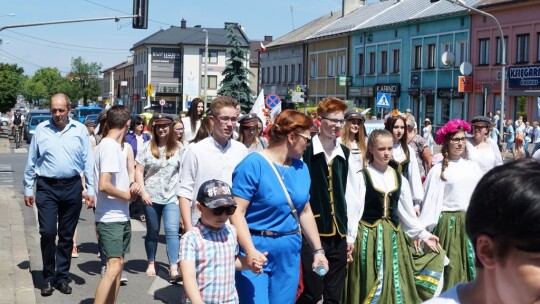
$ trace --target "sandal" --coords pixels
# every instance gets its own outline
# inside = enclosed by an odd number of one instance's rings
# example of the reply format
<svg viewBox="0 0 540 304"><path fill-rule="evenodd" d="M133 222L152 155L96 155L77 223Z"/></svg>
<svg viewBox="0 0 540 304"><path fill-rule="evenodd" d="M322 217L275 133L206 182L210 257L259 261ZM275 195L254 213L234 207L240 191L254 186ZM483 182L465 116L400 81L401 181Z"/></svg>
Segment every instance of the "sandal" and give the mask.
<svg viewBox="0 0 540 304"><path fill-rule="evenodd" d="M155 268L154 263L149 263L146 271L146 276L149 277L154 277L156 276L156 272Z"/></svg>

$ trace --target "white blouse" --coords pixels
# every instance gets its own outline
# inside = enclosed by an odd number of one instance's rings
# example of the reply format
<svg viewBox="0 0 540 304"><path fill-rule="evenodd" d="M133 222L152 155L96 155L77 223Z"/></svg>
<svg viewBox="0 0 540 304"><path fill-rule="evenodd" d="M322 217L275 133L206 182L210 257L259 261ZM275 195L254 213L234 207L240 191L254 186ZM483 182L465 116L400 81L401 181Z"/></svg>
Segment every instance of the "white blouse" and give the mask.
<svg viewBox="0 0 540 304"><path fill-rule="evenodd" d="M423 226L432 231L438 222L441 212L448 211L466 211L468 207L471 196L477 184L483 175L483 173L475 162L461 158L456 161L450 161L444 172L445 182L440 177L442 166L442 162L433 166L428 175L425 182L426 191L425 192L423 207L420 217Z"/></svg>
<svg viewBox="0 0 540 304"><path fill-rule="evenodd" d="M495 167L503 164L501 154L497 145L494 141L489 138L485 138L489 145L481 147L475 146L469 139L466 144L468 156L468 159L476 162L484 174L490 170Z"/></svg>
<svg viewBox="0 0 540 304"><path fill-rule="evenodd" d="M412 202L412 198L410 190L409 183L406 178L402 176L402 182L399 200L398 204L397 213L399 220L404 232L410 237L414 238L418 238L425 241L432 235L425 230L416 215ZM395 174L399 174L389 166L385 172L381 172L369 165L369 166L363 170L368 170L373 183L373 186L383 191L387 194L396 187L396 178ZM361 213L363 214L365 204L366 190L366 182L363 174L359 174L360 188L360 199Z"/></svg>
<svg viewBox="0 0 540 304"><path fill-rule="evenodd" d="M411 147L407 145L409 152L409 162L407 176L410 191L412 194L413 201L415 201L415 204L419 204L422 200L424 195L424 190L422 186L422 183L419 169L419 165L417 160L415 156L415 151ZM406 156L402 148L401 144L393 144L393 159L399 163L405 161Z"/></svg>

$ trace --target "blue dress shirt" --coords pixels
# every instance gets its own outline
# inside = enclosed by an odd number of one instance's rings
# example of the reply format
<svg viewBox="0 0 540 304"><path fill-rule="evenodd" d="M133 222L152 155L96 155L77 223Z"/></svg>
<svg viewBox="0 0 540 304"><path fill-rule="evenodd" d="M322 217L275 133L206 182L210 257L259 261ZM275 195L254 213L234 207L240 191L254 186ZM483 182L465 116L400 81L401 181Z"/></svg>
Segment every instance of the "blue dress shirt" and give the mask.
<svg viewBox="0 0 540 304"><path fill-rule="evenodd" d="M25 171L24 182L24 196L33 196L34 192L33 188L37 176L52 178L70 178L80 174L84 170L87 193L89 195L94 195L94 159L92 150L89 139L89 135L86 127L77 121L70 119L68 123L63 130L59 130L50 119L39 124L36 129L29 149L28 160Z"/></svg>

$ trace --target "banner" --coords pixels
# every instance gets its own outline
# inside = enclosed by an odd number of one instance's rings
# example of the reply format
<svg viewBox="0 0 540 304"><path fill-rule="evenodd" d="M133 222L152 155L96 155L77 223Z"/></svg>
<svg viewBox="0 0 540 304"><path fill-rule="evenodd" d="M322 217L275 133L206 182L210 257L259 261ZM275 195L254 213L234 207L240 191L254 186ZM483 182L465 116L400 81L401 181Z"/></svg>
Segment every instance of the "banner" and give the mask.
<svg viewBox="0 0 540 304"><path fill-rule="evenodd" d="M264 126L266 123L266 118L264 112L265 105L264 98L264 92L262 88L251 110L252 113L256 113L259 118L260 118Z"/></svg>

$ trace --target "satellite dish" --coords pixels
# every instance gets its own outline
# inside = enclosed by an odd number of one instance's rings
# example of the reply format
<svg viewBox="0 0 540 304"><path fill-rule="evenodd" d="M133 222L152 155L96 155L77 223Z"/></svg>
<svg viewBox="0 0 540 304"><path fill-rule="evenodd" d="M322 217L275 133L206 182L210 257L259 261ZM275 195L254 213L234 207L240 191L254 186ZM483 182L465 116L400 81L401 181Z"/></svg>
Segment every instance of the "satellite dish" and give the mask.
<svg viewBox="0 0 540 304"><path fill-rule="evenodd" d="M460 66L460 71L463 75L468 76L472 73L472 66L470 62L464 61Z"/></svg>
<svg viewBox="0 0 540 304"><path fill-rule="evenodd" d="M442 63L446 66L448 66L453 65L455 61L455 57L453 53L449 51L445 51L447 52L444 52L441 59L442 59Z"/></svg>

